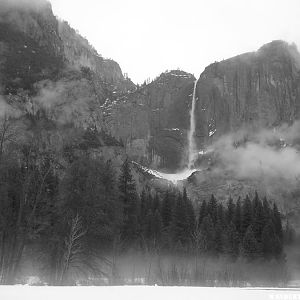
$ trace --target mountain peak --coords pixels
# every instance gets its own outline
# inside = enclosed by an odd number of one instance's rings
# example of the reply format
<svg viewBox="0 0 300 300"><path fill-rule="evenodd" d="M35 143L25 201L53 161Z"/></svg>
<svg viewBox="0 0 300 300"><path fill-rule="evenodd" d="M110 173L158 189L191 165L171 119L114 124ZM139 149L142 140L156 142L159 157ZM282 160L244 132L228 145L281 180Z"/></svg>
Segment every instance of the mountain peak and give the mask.
<svg viewBox="0 0 300 300"><path fill-rule="evenodd" d="M159 75L155 80L155 81L162 82L176 79L185 80L190 80L195 78L193 74L189 73L179 69L175 69L177 70L167 70Z"/></svg>
<svg viewBox="0 0 300 300"><path fill-rule="evenodd" d="M292 43L293 44L289 44L288 42L281 40L275 40L262 46L257 52L257 54L263 56L261 57L266 57L278 60L286 58L290 59L294 66L295 65L297 69L300 69L300 54L297 48L296 44Z"/></svg>
<svg viewBox="0 0 300 300"><path fill-rule="evenodd" d="M260 47L258 51L262 51L279 50L285 50L292 47L296 47L295 44L290 44L287 42L283 40L274 40L268 43L267 43Z"/></svg>

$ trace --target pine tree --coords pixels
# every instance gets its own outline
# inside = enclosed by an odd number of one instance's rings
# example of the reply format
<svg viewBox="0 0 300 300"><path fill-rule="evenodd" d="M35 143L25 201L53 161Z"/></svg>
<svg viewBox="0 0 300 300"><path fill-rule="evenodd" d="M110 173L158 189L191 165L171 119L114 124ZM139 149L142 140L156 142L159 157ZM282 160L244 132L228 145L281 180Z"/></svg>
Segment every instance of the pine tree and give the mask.
<svg viewBox="0 0 300 300"><path fill-rule="evenodd" d="M264 197L263 200L263 207L264 221L264 225L266 225L269 221L271 218L271 211L269 203L266 197Z"/></svg>
<svg viewBox="0 0 300 300"><path fill-rule="evenodd" d="M204 252L212 254L215 253L216 246L215 245L215 232L211 216L210 217L210 214L204 218L202 223L200 227L201 241L202 244L201 247Z"/></svg>
<svg viewBox="0 0 300 300"><path fill-rule="evenodd" d="M160 213L158 209L157 209L154 213L150 207L147 212L145 223L146 223L144 235L144 240L146 240L147 244L150 249L156 249L160 245L162 233L162 221Z"/></svg>
<svg viewBox="0 0 300 300"><path fill-rule="evenodd" d="M246 232L248 227L252 222L252 207L251 200L250 200L248 195L247 195L243 203L242 210L242 218L241 229L241 233L244 237L244 235Z"/></svg>
<svg viewBox="0 0 300 300"><path fill-rule="evenodd" d="M153 199L151 204L152 206L152 211L155 212L156 210L160 210L160 199L158 194L156 192L156 194Z"/></svg>
<svg viewBox="0 0 300 300"><path fill-rule="evenodd" d="M141 222L143 221L146 216L147 211L147 207L146 205L147 197L146 192L147 191L143 190L140 196L140 218Z"/></svg>
<svg viewBox="0 0 300 300"><path fill-rule="evenodd" d="M215 245L217 254L219 254L223 253L224 249L224 239L225 217L224 208L222 204L220 202L217 206L217 219L215 227Z"/></svg>
<svg viewBox="0 0 300 300"><path fill-rule="evenodd" d="M196 229L196 219L194 207L190 199L189 198L187 205L188 222L189 224L189 235L192 236Z"/></svg>
<svg viewBox="0 0 300 300"><path fill-rule="evenodd" d="M285 254L283 252L283 243L281 239L276 235L276 237L274 245L274 255L277 260L281 260L285 258Z"/></svg>
<svg viewBox="0 0 300 300"><path fill-rule="evenodd" d="M253 219L253 228L255 236L258 242L261 242L261 236L265 223L264 212L263 207L261 202L258 197L257 200L255 204L255 207Z"/></svg>
<svg viewBox="0 0 300 300"><path fill-rule="evenodd" d="M140 236L144 236L146 229L147 223L146 225L147 209L147 195L145 190L143 190L140 196L140 205L139 222L139 234Z"/></svg>
<svg viewBox="0 0 300 300"><path fill-rule="evenodd" d="M243 254L249 262L257 258L258 256L259 250L259 246L257 242L253 231L252 226L248 226L248 227L242 242L242 250Z"/></svg>
<svg viewBox="0 0 300 300"><path fill-rule="evenodd" d="M254 216L258 205L259 205L260 200L258 195L257 191L255 191L255 195L252 201L252 215Z"/></svg>
<svg viewBox="0 0 300 300"><path fill-rule="evenodd" d="M216 224L217 218L217 203L216 199L213 194L212 194L207 206L207 213L211 215L212 220L213 224Z"/></svg>
<svg viewBox="0 0 300 300"><path fill-rule="evenodd" d="M235 259L238 257L239 251L239 236L234 223L232 220L227 227L226 231L225 240L225 250L228 255L233 259Z"/></svg>
<svg viewBox="0 0 300 300"><path fill-rule="evenodd" d="M229 224L234 221L235 207L235 205L234 205L232 197L230 197L228 201L226 215L226 224Z"/></svg>
<svg viewBox="0 0 300 300"><path fill-rule="evenodd" d="M188 198L186 188L184 187L183 191L182 198L184 202L187 202Z"/></svg>
<svg viewBox="0 0 300 300"><path fill-rule="evenodd" d="M135 184L134 180L132 176L130 168L129 162L127 158L122 166L121 173L119 179L119 190L121 203L123 204L123 227L122 234L123 240L127 241L127 242L135 240L137 236L138 226L137 196Z"/></svg>
<svg viewBox="0 0 300 300"><path fill-rule="evenodd" d="M187 220L187 226L186 231L189 238L191 238L195 230L196 223L196 219L193 205L191 201L188 197L187 195L186 188L184 188L182 197L184 205L186 210Z"/></svg>
<svg viewBox="0 0 300 300"><path fill-rule="evenodd" d="M154 232L153 213L151 209L149 208L147 211L145 221L145 225L144 238L149 241L150 239L151 241L154 235Z"/></svg>
<svg viewBox="0 0 300 300"><path fill-rule="evenodd" d="M173 203L171 197L171 195L169 191L167 191L164 196L164 198L162 204L162 217L163 227L165 228L169 226L172 220L172 209Z"/></svg>
<svg viewBox="0 0 300 300"><path fill-rule="evenodd" d="M187 214L186 203L184 203L182 195L180 193L177 197L177 199L174 211L172 222L172 232L174 244L175 245L179 242L182 246L186 245L187 241L189 240L188 231L188 219Z"/></svg>
<svg viewBox="0 0 300 300"><path fill-rule="evenodd" d="M272 218L274 225L276 234L280 240L281 241L283 241L283 232L281 219L281 215L278 209L276 204L274 203L273 205Z"/></svg>
<svg viewBox="0 0 300 300"><path fill-rule="evenodd" d="M219 223L223 229L225 226L226 212L224 210L223 204L221 203L220 202L217 206L217 219L216 223Z"/></svg>
<svg viewBox="0 0 300 300"><path fill-rule="evenodd" d="M215 228L215 249L217 254L219 254L223 253L224 247L223 229L223 227L220 221L218 220L216 225Z"/></svg>
<svg viewBox="0 0 300 300"><path fill-rule="evenodd" d="M288 218L286 221L286 225L284 231L284 243L288 245L293 244L293 243L295 239L295 231L291 225L290 224Z"/></svg>
<svg viewBox="0 0 300 300"><path fill-rule="evenodd" d="M149 191L147 194L146 207L147 212L149 208L153 213L153 206L154 206L153 204L154 200L152 195Z"/></svg>
<svg viewBox="0 0 300 300"><path fill-rule="evenodd" d="M198 218L198 227L199 229L201 225L203 220L207 214L207 204L205 200L204 199L200 207Z"/></svg>
<svg viewBox="0 0 300 300"><path fill-rule="evenodd" d="M264 258L268 260L268 259L272 258L275 255L274 250L275 252L276 243L276 239L277 239L273 222L271 221L270 221L264 226L262 234L262 250Z"/></svg>
<svg viewBox="0 0 300 300"><path fill-rule="evenodd" d="M153 219L153 227L154 243L155 247L159 246L161 239L162 229L163 225L161 215L158 209L157 209L154 214Z"/></svg>
<svg viewBox="0 0 300 300"><path fill-rule="evenodd" d="M242 218L241 205L241 201L240 197L239 197L236 203L234 217L234 224L238 234L239 238L242 236Z"/></svg>

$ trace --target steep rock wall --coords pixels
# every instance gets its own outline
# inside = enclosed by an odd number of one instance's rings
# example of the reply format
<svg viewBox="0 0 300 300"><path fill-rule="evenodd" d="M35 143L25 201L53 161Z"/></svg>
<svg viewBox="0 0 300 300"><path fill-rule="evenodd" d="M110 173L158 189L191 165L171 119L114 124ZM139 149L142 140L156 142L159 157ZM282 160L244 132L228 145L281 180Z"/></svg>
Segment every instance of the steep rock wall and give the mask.
<svg viewBox="0 0 300 300"><path fill-rule="evenodd" d="M197 136L198 146L201 147L224 134L242 127L250 125L258 128L275 126L285 123L290 123L300 117L300 80L299 71L300 55L295 46L286 43L282 41L274 41L263 46L256 52L243 54L227 60L215 63L207 67L200 77L197 88L197 94L198 98L196 111L197 119Z"/></svg>

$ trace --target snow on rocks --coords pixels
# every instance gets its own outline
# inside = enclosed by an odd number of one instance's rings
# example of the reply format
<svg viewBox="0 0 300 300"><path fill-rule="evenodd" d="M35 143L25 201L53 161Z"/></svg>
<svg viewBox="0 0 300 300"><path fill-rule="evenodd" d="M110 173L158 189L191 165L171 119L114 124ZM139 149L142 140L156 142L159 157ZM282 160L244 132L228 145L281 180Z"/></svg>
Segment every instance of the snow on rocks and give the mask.
<svg viewBox="0 0 300 300"><path fill-rule="evenodd" d="M216 130L216 129L209 131L209 137L213 136L215 134Z"/></svg>

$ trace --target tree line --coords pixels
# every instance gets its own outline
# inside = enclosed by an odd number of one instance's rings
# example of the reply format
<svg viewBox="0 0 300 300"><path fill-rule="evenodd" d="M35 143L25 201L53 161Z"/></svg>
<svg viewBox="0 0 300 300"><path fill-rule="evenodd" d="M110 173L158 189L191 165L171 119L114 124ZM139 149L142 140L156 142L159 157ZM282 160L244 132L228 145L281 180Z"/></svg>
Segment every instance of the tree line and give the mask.
<svg viewBox="0 0 300 300"><path fill-rule="evenodd" d="M218 202L213 194L208 201L204 199L198 209L187 196L186 188L181 192L177 190L169 190L160 195L153 195L145 190L141 193L138 204L133 196L135 188L130 175L126 170L130 167L125 163L121 178L129 183L126 190L123 184L120 188L121 194L129 196L122 199L126 208L124 212L126 216L123 231L123 240L137 243L143 249L158 249L162 251L177 251L187 253L197 252L203 254L213 256L227 255L234 260L241 256L250 261L261 258L268 260L273 259L284 260L283 246L285 242L291 242L293 235L293 230L288 224L283 230L282 219L276 203L270 204L266 197L261 200L256 192L252 201L248 195L243 200L239 197L235 204L231 196L226 204Z"/></svg>

